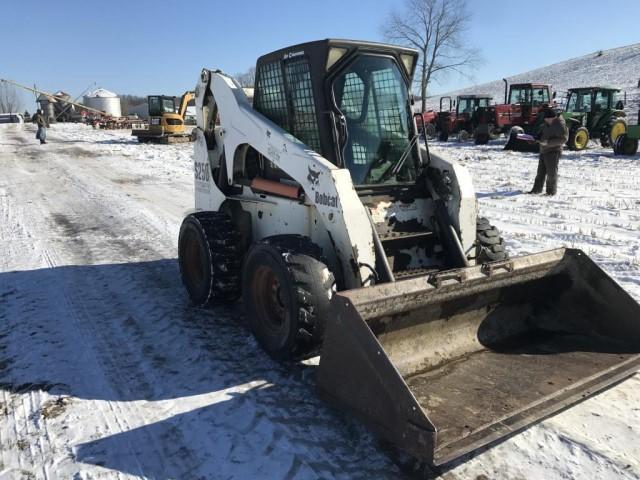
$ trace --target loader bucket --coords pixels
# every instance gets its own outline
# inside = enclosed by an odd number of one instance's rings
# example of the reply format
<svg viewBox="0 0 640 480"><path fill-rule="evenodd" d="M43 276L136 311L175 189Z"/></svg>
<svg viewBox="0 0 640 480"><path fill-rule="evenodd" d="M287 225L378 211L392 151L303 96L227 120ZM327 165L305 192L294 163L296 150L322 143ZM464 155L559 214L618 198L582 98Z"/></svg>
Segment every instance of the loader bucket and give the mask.
<svg viewBox="0 0 640 480"><path fill-rule="evenodd" d="M325 399L356 414L381 435L422 460L438 466L502 438L590 396L634 374L640 366L640 305L580 250L560 249L503 261L338 293L331 299L336 314L328 319L318 374L318 392Z"/></svg>

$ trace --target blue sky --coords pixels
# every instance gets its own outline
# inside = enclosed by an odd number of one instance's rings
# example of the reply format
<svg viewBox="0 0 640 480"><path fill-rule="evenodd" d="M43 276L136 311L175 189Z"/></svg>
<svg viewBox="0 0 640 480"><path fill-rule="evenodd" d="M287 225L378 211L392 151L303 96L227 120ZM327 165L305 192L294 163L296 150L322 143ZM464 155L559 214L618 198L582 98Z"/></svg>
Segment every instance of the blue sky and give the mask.
<svg viewBox="0 0 640 480"><path fill-rule="evenodd" d="M402 7L402 0L346 0L218 1L112 0L108 1L78 0L61 1L9 0L3 5L2 40L0 47L0 76L50 91L62 89L77 96L92 83L116 92L145 95L155 93L178 94L193 87L202 66L213 67L232 73L244 71L254 64L258 56L283 46L327 37L381 40L381 25L391 10ZM472 22L467 37L469 44L482 50L485 63L473 73L473 80L453 76L431 87L432 94L496 79L599 50L640 42L640 0L618 0L614 9L601 0L539 0L535 1L469 0ZM33 98L25 95L26 104Z"/></svg>

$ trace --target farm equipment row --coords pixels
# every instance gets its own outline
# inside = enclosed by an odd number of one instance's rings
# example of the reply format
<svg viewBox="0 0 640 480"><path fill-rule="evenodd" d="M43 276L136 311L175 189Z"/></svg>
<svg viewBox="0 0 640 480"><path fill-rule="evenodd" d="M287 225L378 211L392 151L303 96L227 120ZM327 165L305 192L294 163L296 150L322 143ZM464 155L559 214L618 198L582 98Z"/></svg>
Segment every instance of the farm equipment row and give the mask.
<svg viewBox="0 0 640 480"><path fill-rule="evenodd" d="M578 151L587 148L589 141L597 139L603 147L613 147L616 152L631 152L637 136L636 127L619 142L618 138L628 130L623 101L619 98L621 89L605 86L582 87L569 89L562 109L558 108L556 101L556 92L552 93L550 85L539 83L520 83L509 85L505 78L505 95L503 104L492 105L490 95L470 95L458 96L452 107L451 97L447 96L440 98L440 112L429 111L416 115L416 122L419 128L424 128L427 135L446 142L450 134L457 133L460 142L473 137L476 144L486 144L491 139L504 133L509 139L506 148L520 150L531 150L531 144L518 139L518 134L537 135L542 127L544 108L553 107L566 121L570 134L567 145L570 149ZM449 110L442 107L448 100Z"/></svg>

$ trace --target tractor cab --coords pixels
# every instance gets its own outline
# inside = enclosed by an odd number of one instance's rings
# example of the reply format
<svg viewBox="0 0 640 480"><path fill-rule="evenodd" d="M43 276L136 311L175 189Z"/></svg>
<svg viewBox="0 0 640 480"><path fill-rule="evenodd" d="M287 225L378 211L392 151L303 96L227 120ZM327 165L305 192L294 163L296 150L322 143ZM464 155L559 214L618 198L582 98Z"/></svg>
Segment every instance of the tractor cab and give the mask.
<svg viewBox="0 0 640 480"><path fill-rule="evenodd" d="M456 118L458 123L463 122L469 122L478 108L482 108L489 107L494 97L487 95L459 95L457 99L456 110Z"/></svg>
<svg viewBox="0 0 640 480"><path fill-rule="evenodd" d="M419 153L409 91L418 56L417 50L376 43L326 39L286 48L266 55L258 59L256 70L256 86L254 94L254 109L278 125L312 149L337 166L349 169L356 188L415 183L419 167Z"/></svg>
<svg viewBox="0 0 640 480"><path fill-rule="evenodd" d="M626 130L624 107L624 103L619 97L620 89L609 87L583 87L569 89L563 116L567 122L574 126L583 127L587 129L591 138L599 138L604 146L612 145L619 135L623 134Z"/></svg>
<svg viewBox="0 0 640 480"><path fill-rule="evenodd" d="M518 105L534 107L539 107L551 104L551 99L549 85L525 83L523 84L512 84L509 89L509 94L506 103L512 105Z"/></svg>
<svg viewBox="0 0 640 480"><path fill-rule="evenodd" d="M475 112L477 108L482 107L488 107L492 101L493 97L486 95L460 95L457 100L456 111L456 116L466 115L471 116Z"/></svg>
<svg viewBox="0 0 640 480"><path fill-rule="evenodd" d="M619 97L620 89L605 87L589 87L587 88L575 88L569 89L565 110L567 113L578 114L586 114L589 118L588 124L596 123L601 116L616 111L621 112L625 105Z"/></svg>

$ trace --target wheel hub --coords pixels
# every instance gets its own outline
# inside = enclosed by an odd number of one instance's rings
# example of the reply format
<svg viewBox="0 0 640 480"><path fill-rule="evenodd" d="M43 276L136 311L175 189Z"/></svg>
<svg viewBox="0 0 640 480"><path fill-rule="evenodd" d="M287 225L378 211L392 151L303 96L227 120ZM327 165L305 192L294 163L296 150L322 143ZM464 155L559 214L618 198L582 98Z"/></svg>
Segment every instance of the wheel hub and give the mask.
<svg viewBox="0 0 640 480"><path fill-rule="evenodd" d="M258 319L271 334L278 334L288 323L288 303L286 295L278 278L273 269L268 266L264 265L259 267L255 273L252 283L252 290Z"/></svg>

